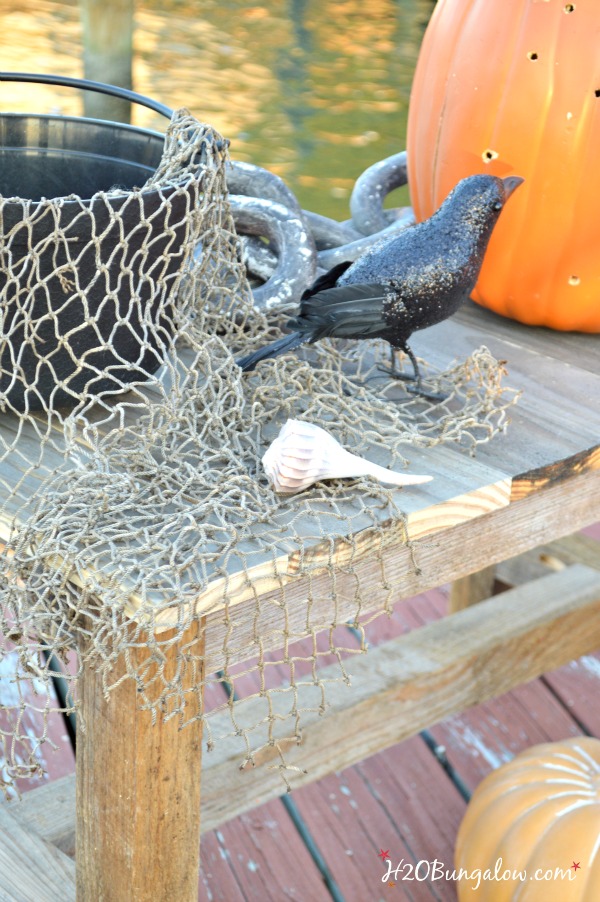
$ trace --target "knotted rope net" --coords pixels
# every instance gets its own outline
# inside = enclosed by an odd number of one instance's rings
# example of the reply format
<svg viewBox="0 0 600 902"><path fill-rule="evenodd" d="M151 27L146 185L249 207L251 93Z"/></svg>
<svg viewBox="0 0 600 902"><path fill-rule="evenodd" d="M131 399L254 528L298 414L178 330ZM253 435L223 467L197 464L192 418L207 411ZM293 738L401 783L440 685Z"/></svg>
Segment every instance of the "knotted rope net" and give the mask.
<svg viewBox="0 0 600 902"><path fill-rule="evenodd" d="M255 304L227 189L229 160L225 140L181 110L170 123L159 168L144 186L98 191L90 200L74 196L35 200L1 197L0 474L0 786L10 795L18 778L40 774L51 711L77 709L77 679L84 661L98 669L108 694L119 678L136 680L140 705L159 717L203 718L209 748L230 735L238 738L241 763L253 759L258 750L298 738L305 713L326 710L328 679L345 679L344 654L365 651L364 622L390 607L394 595L383 565L386 542L407 540L401 493L367 478L322 482L293 497L276 494L261 467L261 457L288 417L311 421L329 430L347 449L398 469L408 465L416 449L452 442L471 449L503 430L515 393L503 385L503 368L484 347L443 373L423 365L428 387L446 398L433 404L380 375L379 365L390 349L376 343L324 342L296 355L280 357L243 376L234 359L278 334L297 298ZM384 601L373 612L354 572L366 541L377 564ZM50 690L60 660L72 693L60 704ZM164 673L164 651L175 644L182 646L175 675ZM276 241L252 239L255 254L272 255ZM338 661L336 675L319 673L320 660ZM185 639L195 621L207 642ZM306 590L300 602L289 593L304 577Z"/></svg>

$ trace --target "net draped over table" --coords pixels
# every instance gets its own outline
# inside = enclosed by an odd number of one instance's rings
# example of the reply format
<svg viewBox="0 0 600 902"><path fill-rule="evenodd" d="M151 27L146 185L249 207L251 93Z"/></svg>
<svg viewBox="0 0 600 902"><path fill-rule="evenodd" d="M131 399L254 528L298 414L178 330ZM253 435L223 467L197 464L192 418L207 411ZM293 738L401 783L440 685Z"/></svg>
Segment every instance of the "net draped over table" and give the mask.
<svg viewBox="0 0 600 902"><path fill-rule="evenodd" d="M338 571L332 557L309 555L310 548L345 545L344 574L353 573L353 550L359 538L373 533L389 607L392 597L381 555L390 536L389 520L403 533L402 493L367 479L323 482L296 496L279 496L269 487L260 458L288 417L304 419L326 428L349 450L400 470L410 462L411 449L449 441L471 449L503 429L516 393L502 386L503 368L484 347L443 374L424 366L428 386L449 396L447 402L430 403L383 378L376 367L390 351L382 342L322 342L299 354L280 357L244 376L233 359L280 334L286 310L260 312L254 308L227 195L225 141L181 110L169 126L161 165L147 186L127 192L117 188L96 198L108 217L103 228L92 221L88 246L71 241L57 214L62 199L23 202L23 222L7 226L6 199L0 199L3 220L2 287L0 479L0 673L8 690L0 693L0 784L9 795L17 778L39 773L50 711L58 709L50 688L52 653L69 664L68 676L76 706L78 671L84 654L103 672L107 693L114 684L113 664L122 658L139 691L139 703L159 716L190 718L182 681L188 667L198 676L193 686L209 747L228 735L238 737L241 762L252 759L257 750L299 736L304 712L326 710L327 691L318 669L320 658L339 660L339 679L344 679L343 654L365 650L363 628L368 602L357 587L340 624ZM200 645L184 642L176 676L162 676L162 649L179 641L192 620L222 610L225 637L219 658L202 669ZM327 573L326 603L315 607L310 580L302 629L289 628L285 579L276 559L292 553L298 577ZM236 597L252 595L255 574L276 581L268 603L255 591L256 621L269 603L268 632L252 636L236 616ZM61 326L56 312L68 303L81 305L83 325ZM53 272L42 274L39 262L49 245L62 249ZM133 360L122 356L118 338L123 330L140 345ZM52 364L59 346L75 375L65 379ZM27 378L22 368L21 346L26 346L40 363ZM54 216L55 232L37 237L36 222ZM169 240L156 243L148 225L156 216ZM91 285L103 285L103 299L95 311L89 305ZM159 204L148 212L139 198L145 192L158 191ZM107 263L100 250L109 233L119 237ZM78 343L82 326L93 330L95 346ZM31 731L31 705L41 714L42 728ZM25 233L30 243L26 257L13 251ZM126 650L141 645L148 653L135 663ZM140 221L132 227L125 212L135 204ZM61 385L48 397L47 385L53 374ZM176 255L176 273L164 267L168 255ZM90 208L82 204L77 216L90 220ZM106 328L107 310L115 324Z"/></svg>

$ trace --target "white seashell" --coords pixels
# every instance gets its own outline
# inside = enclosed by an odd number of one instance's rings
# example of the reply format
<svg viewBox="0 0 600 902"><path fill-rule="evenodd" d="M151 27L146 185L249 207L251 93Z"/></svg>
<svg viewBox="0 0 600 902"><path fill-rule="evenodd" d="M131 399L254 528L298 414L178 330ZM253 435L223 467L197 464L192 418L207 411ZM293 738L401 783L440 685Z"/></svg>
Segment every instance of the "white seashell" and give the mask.
<svg viewBox="0 0 600 902"><path fill-rule="evenodd" d="M325 430L311 423L293 419L289 419L282 428L278 436L271 444L261 459L268 477L276 492L290 494L298 492L321 480L335 478L348 478L369 475L384 483L400 486L418 484L430 481L432 477L410 475L389 470L347 451Z"/></svg>

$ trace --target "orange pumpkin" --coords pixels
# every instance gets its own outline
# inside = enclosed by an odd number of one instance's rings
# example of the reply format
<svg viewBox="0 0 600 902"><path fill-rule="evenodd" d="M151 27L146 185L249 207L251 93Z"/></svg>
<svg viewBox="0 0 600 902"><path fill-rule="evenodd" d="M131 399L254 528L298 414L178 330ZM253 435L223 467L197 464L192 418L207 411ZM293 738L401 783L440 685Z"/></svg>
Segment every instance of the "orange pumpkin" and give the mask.
<svg viewBox="0 0 600 902"><path fill-rule="evenodd" d="M458 902L598 902L600 898L600 741L585 736L538 745L523 752L487 776L474 792L459 830L456 846L455 868L465 870L458 884Z"/></svg>
<svg viewBox="0 0 600 902"><path fill-rule="evenodd" d="M502 215L493 233L473 299L497 312L527 323L562 330L600 331L600 0L439 0L424 37L413 82L409 112L407 140L409 187L417 220L430 217L456 182L467 175L484 172L500 176L517 173L526 180Z"/></svg>

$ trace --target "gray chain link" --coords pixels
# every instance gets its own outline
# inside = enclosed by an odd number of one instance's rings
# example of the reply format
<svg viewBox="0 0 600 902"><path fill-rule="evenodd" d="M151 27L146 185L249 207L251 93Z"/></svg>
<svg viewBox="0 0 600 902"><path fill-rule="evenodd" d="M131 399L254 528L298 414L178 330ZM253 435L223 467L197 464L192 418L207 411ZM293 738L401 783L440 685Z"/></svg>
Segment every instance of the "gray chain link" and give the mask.
<svg viewBox="0 0 600 902"><path fill-rule="evenodd" d="M296 304L317 274L345 260L355 260L369 247L390 234L410 227L415 221L411 207L384 210L383 203L389 193L407 183L406 152L402 152L378 162L367 169L357 179L350 200L351 220L340 222L301 208L294 194L281 178L265 169L248 163L232 162L228 170L228 186L235 224L242 241L244 261L253 285L254 302L259 311L278 310Z"/></svg>

